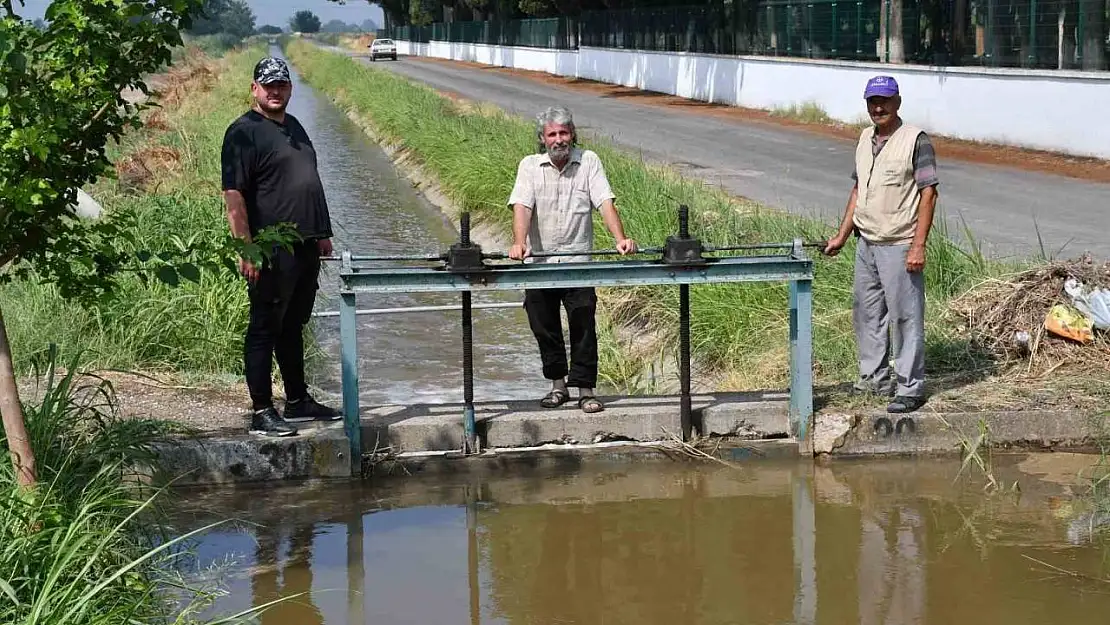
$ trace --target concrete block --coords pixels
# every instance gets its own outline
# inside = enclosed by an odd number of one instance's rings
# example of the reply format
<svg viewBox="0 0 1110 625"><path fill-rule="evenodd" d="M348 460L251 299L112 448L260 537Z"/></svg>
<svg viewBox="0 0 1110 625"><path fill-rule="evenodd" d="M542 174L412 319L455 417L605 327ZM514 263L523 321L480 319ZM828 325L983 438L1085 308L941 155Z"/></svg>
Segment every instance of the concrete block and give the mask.
<svg viewBox="0 0 1110 625"><path fill-rule="evenodd" d="M326 426L303 428L299 436L286 438L269 438L247 435L186 439L163 444L158 449L159 465L167 478L178 478L177 485L224 484L269 481L278 481L351 476L349 444L340 424L330 424Z"/></svg>
<svg viewBox="0 0 1110 625"><path fill-rule="evenodd" d="M574 405L544 412L512 412L485 419L484 424L486 445L495 448L525 447L554 442L573 444L584 444L616 440L647 441L661 440L680 433L679 412L673 409L669 410L649 405L621 405L615 402L599 413L585 414Z"/></svg>
<svg viewBox="0 0 1110 625"><path fill-rule="evenodd" d="M730 436L747 439L785 438L791 434L788 411L789 395L767 394L744 396L737 394L717 402L710 403L701 410L704 433L709 435Z"/></svg>
<svg viewBox="0 0 1110 625"><path fill-rule="evenodd" d="M1079 412L1057 411L997 411L991 412L957 413L944 414L920 412L907 415L893 415L882 413L860 415L857 423L844 435L843 444L831 451L835 455L927 454L958 454L961 440L974 441L979 435L980 422L987 424L989 445L996 448L1050 449L1083 447L1091 444L1098 435L1097 426L1090 416ZM829 416L819 416L819 422Z"/></svg>
<svg viewBox="0 0 1110 625"><path fill-rule="evenodd" d="M680 434L680 399L676 396L656 397L602 397L606 409L599 413L587 414L578 409L574 398L558 409L543 409L534 401L493 402L475 405L476 429L485 448L528 447L547 443L582 444L613 440L652 441L663 440ZM362 431L364 452L389 450L394 453L461 450L463 431L461 404L373 408L363 412ZM788 436L787 395L780 393L723 393L692 396L691 401L696 420L700 417L710 433L748 439L782 438Z"/></svg>

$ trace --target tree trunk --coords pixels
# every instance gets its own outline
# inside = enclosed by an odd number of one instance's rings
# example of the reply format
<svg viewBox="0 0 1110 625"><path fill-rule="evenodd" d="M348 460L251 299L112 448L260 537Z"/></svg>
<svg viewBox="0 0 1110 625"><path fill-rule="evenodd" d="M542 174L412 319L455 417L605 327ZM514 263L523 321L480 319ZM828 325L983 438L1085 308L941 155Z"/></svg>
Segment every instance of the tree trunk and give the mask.
<svg viewBox="0 0 1110 625"><path fill-rule="evenodd" d="M884 0L880 5L880 61L900 64L905 62L905 49L903 35L903 0Z"/></svg>
<svg viewBox="0 0 1110 625"><path fill-rule="evenodd" d="M1106 69L1105 41L1106 35L1106 0L1081 0L1081 10L1084 20L1083 31L1080 35L1082 50L1082 70L1101 70Z"/></svg>
<svg viewBox="0 0 1110 625"><path fill-rule="evenodd" d="M969 5L968 0L955 0L955 8L952 17L953 22L952 39L950 50L953 62L962 64L962 60L968 56L968 31Z"/></svg>
<svg viewBox="0 0 1110 625"><path fill-rule="evenodd" d="M35 460L25 426L6 329L3 318L2 310L0 310L0 415L10 452L18 483L24 487L31 487L36 483Z"/></svg>
<svg viewBox="0 0 1110 625"><path fill-rule="evenodd" d="M1061 2L1058 16L1057 31L1057 44L1058 50L1057 69L1071 69L1075 67L1076 44L1074 35L1077 23L1077 2Z"/></svg>

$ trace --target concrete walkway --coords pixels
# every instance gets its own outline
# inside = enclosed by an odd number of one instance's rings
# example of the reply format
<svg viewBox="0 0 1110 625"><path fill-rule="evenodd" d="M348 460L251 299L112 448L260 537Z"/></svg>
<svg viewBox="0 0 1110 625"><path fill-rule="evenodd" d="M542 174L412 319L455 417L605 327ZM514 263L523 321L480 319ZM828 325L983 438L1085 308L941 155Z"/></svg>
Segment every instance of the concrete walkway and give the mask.
<svg viewBox="0 0 1110 625"><path fill-rule="evenodd" d="M835 222L843 210L851 185L853 143L794 129L717 118L684 111L674 111L571 90L520 77L459 64L404 58L396 62L380 62L375 65L470 99L491 102L507 110L529 118L552 103L570 105L582 130L609 136L624 147L643 152L645 159L675 165L686 173L724 187L728 192L769 205ZM1076 256L1088 250L1099 257L1110 257L1110 237L1105 234L1110 196L1110 184L1087 182L1039 173L945 160L940 154L941 205L953 234L962 237L964 221L989 252L1002 255L1039 253L1038 228L1047 253Z"/></svg>
<svg viewBox="0 0 1110 625"><path fill-rule="evenodd" d="M677 396L605 398L607 410L587 416L570 403L558 409L542 409L533 402L494 402L475 405L482 454L462 456L462 405L453 404L367 407L361 420L362 454L356 465L363 476L513 472L522 468L547 468L553 471L576 470L588 464L597 466L649 461L708 461L677 441L681 434ZM786 393L719 393L692 396L694 421L703 425L702 451L732 465L752 460L789 459L796 461L812 453L847 456L959 454L961 442L977 439L981 419L990 424L990 446L1007 449L1060 450L1090 447L1100 434L1100 425L1088 415L1073 412L1027 411L941 414L927 410L901 416L872 411L818 414L813 429L812 445L790 438ZM299 436L277 439L227 432L176 441L160 448L161 464L180 485L221 484L352 477L350 447L341 421L322 425L301 423Z"/></svg>

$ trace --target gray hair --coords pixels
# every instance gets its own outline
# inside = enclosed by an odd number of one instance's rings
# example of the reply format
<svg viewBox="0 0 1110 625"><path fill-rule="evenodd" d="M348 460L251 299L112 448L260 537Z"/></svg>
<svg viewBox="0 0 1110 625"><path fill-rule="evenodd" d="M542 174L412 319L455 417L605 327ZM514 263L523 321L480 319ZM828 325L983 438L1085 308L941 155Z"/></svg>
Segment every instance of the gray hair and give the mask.
<svg viewBox="0 0 1110 625"><path fill-rule="evenodd" d="M552 124L565 125L569 127L572 137L571 143L572 147L577 144L577 135L571 111L565 107L561 106L552 106L536 116L536 129L538 145L538 152L542 153L546 152L546 146L543 138L544 130L547 124Z"/></svg>

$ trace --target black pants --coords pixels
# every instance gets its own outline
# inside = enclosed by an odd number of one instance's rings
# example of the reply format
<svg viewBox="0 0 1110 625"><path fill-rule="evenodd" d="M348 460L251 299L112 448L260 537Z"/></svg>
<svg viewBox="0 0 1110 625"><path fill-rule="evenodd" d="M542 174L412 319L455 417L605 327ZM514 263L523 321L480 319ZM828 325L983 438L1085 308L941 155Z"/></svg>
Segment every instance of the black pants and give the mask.
<svg viewBox="0 0 1110 625"><path fill-rule="evenodd" d="M307 395L304 360L303 327L310 320L318 287L320 259L316 241L307 241L293 246L293 253L279 248L262 268L256 282L248 286L250 310L244 349L246 382L255 411L272 406L272 357L276 357L283 380L286 400L299 400Z"/></svg>
<svg viewBox="0 0 1110 625"><path fill-rule="evenodd" d="M570 363L567 386L583 388L595 388L597 383L598 355L595 319L596 295L593 288L526 290L524 304L531 328L538 344L545 378L551 380L568 377L567 354L563 336L560 312L560 304L566 308L569 323L570 347Z"/></svg>

